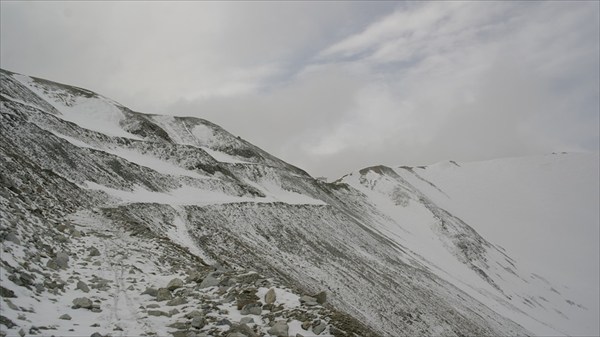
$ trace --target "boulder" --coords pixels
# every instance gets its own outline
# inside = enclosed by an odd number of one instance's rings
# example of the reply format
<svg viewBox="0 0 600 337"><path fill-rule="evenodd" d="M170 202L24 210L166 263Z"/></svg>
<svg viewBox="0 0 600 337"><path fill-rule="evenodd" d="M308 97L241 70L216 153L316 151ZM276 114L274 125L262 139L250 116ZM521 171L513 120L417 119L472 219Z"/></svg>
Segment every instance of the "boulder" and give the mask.
<svg viewBox="0 0 600 337"><path fill-rule="evenodd" d="M191 326L195 328L200 329L206 325L206 321L204 317L202 316L197 316L193 318L191 322Z"/></svg>
<svg viewBox="0 0 600 337"><path fill-rule="evenodd" d="M67 314L64 314L60 316L59 319L64 320L71 320L72 318L71 316Z"/></svg>
<svg viewBox="0 0 600 337"><path fill-rule="evenodd" d="M169 301L165 304L168 306L176 306L188 303L184 298L178 296Z"/></svg>
<svg viewBox="0 0 600 337"><path fill-rule="evenodd" d="M75 305L73 306L76 310L78 308L91 309L93 305L92 301L88 298L86 297L82 297L80 298L76 298L71 302Z"/></svg>
<svg viewBox="0 0 600 337"><path fill-rule="evenodd" d="M17 326L16 324L6 317L1 315L0 316L0 325L5 325L8 329L12 329L10 328Z"/></svg>
<svg viewBox="0 0 600 337"><path fill-rule="evenodd" d="M288 325L285 321L277 321L267 332L272 335L274 335L278 337L288 337L289 326Z"/></svg>
<svg viewBox="0 0 600 337"><path fill-rule="evenodd" d="M325 329L327 325L325 322L321 321L320 323L312 328L313 333L316 335L318 335L322 333Z"/></svg>
<svg viewBox="0 0 600 337"><path fill-rule="evenodd" d="M196 335L194 332L185 330L177 330L175 331L168 332L174 337L195 337Z"/></svg>
<svg viewBox="0 0 600 337"><path fill-rule="evenodd" d="M88 249L89 252L89 256L92 257L96 256L100 256L100 252L99 251L96 247L93 246Z"/></svg>
<svg viewBox="0 0 600 337"><path fill-rule="evenodd" d="M204 288L212 287L213 286L217 286L219 283L219 279L212 276L212 273L211 273L200 283L199 288L203 289Z"/></svg>
<svg viewBox="0 0 600 337"><path fill-rule="evenodd" d="M160 302L160 301L164 301L173 299L173 298L170 291L166 288L159 288L157 291L156 300Z"/></svg>
<svg viewBox="0 0 600 337"><path fill-rule="evenodd" d="M195 310L185 314L184 318L185 317L189 319L192 319L196 317L202 317L204 316L203 313L197 310Z"/></svg>
<svg viewBox="0 0 600 337"><path fill-rule="evenodd" d="M17 236L14 232L10 232L5 236L4 240L12 242L18 245L20 244L20 241Z"/></svg>
<svg viewBox="0 0 600 337"><path fill-rule="evenodd" d="M240 319L240 324L248 324L255 323L254 318L250 317L244 317Z"/></svg>
<svg viewBox="0 0 600 337"><path fill-rule="evenodd" d="M314 296L316 299L317 303L322 304L326 303L327 299L327 295L325 291L322 291L320 292Z"/></svg>
<svg viewBox="0 0 600 337"><path fill-rule="evenodd" d="M301 324L301 328L305 330L308 330L311 326L311 322L309 321L305 321Z"/></svg>
<svg viewBox="0 0 600 337"><path fill-rule="evenodd" d="M227 325L231 326L232 325L231 321L230 321L227 319L224 318L216 322L217 327L218 326L223 325Z"/></svg>
<svg viewBox="0 0 600 337"><path fill-rule="evenodd" d="M194 282L199 283L201 283L202 282L204 278L204 274L202 272L194 271L189 273L187 278L186 279L186 283Z"/></svg>
<svg viewBox="0 0 600 337"><path fill-rule="evenodd" d="M147 294L151 296L156 297L157 295L158 290L155 288L151 287L147 287L146 290L141 294Z"/></svg>
<svg viewBox="0 0 600 337"><path fill-rule="evenodd" d="M248 304L247 304L242 308L241 313L243 315L253 314L254 315L260 315L262 312L262 305L259 303L250 303Z"/></svg>
<svg viewBox="0 0 600 337"><path fill-rule="evenodd" d="M299 300L301 304L304 304L308 306L313 306L318 304L316 298L307 295L303 295Z"/></svg>
<svg viewBox="0 0 600 337"><path fill-rule="evenodd" d="M227 334L227 337L248 337L248 336L240 332L231 332Z"/></svg>
<svg viewBox="0 0 600 337"><path fill-rule="evenodd" d="M82 281L78 281L77 284L76 289L82 290L83 292L88 293L90 290L86 283Z"/></svg>
<svg viewBox="0 0 600 337"><path fill-rule="evenodd" d="M275 302L276 298L276 296L274 288L270 288L265 295L265 300L266 304L271 304Z"/></svg>
<svg viewBox="0 0 600 337"><path fill-rule="evenodd" d="M177 329L187 329L188 327L188 323L182 322L176 322L169 325L167 326L169 327Z"/></svg>
<svg viewBox="0 0 600 337"><path fill-rule="evenodd" d="M0 296L6 298L15 298L17 297L14 292L14 291L11 290L0 286Z"/></svg>
<svg viewBox="0 0 600 337"><path fill-rule="evenodd" d="M251 328L247 325L243 323L241 324L233 324L229 330L229 334L228 337L230 336L234 333L240 334L241 336L252 337L258 337L258 335L254 332L252 328Z"/></svg>
<svg viewBox="0 0 600 337"><path fill-rule="evenodd" d="M54 257L55 262L59 268L65 269L68 268L69 256L64 252L58 252L56 255L55 259Z"/></svg>
<svg viewBox="0 0 600 337"><path fill-rule="evenodd" d="M242 291L242 292L236 296L237 305L237 309L240 310L246 305L252 303L256 303L259 299L259 298L256 294L257 290L254 288L247 288L243 290Z"/></svg>
<svg viewBox="0 0 600 337"><path fill-rule="evenodd" d="M184 282L181 279L177 278L173 278L168 284L166 288L171 291L180 288L184 286Z"/></svg>
<svg viewBox="0 0 600 337"><path fill-rule="evenodd" d="M162 316L169 317L172 316L168 313L163 311L157 310L148 310L147 313L148 315L153 316Z"/></svg>

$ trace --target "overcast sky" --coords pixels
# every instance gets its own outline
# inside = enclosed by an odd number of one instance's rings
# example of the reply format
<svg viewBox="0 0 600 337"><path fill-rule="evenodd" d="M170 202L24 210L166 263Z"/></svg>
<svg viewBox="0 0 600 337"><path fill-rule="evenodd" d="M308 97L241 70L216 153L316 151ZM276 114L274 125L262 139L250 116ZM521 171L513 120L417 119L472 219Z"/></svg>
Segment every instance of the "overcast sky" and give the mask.
<svg viewBox="0 0 600 337"><path fill-rule="evenodd" d="M352 170L376 164L397 165L420 165L446 160L467 161L559 151L599 151L600 68L600 10L598 1L535 2L364 2L228 2L1 2L1 68L88 88L116 100L137 111L203 117L316 176L336 178Z"/></svg>

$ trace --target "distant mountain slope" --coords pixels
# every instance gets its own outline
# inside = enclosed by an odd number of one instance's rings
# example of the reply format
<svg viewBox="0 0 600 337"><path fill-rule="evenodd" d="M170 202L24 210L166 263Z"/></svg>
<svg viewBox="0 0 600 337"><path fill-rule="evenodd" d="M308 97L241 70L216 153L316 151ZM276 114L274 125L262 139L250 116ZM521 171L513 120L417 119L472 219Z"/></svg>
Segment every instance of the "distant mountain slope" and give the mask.
<svg viewBox="0 0 600 337"><path fill-rule="evenodd" d="M599 274L600 262L599 242L600 212L600 174L598 153L556 153L540 156L506 158L480 162L464 163L445 162L421 168L405 168L396 169L402 176L442 207L472 225L478 232L500 244L526 268L557 282L557 290L571 300L558 305L559 310L569 316L568 320L561 315L552 319L573 335L597 335L600 330L597 318L600 314ZM572 301L582 303L588 310L578 310Z"/></svg>
<svg viewBox="0 0 600 337"><path fill-rule="evenodd" d="M0 237L4 246L1 264L2 296L8 307L2 306L1 329L10 334L41 331L40 325L62 335L88 335L96 331L113 335L158 334L208 334L217 336L265 334L280 335L284 324L290 333L344 336L484 335L569 334L562 321L555 319L567 299L540 277L534 278L510 254L479 235L467 221L440 202L410 170L373 167L356 172L331 185L318 180L215 125L199 118L150 115L136 112L88 90L8 72L1 71L0 161ZM70 308L70 300L89 294L80 290L79 280L94 284L92 308L108 313L93 326L73 326L53 313L81 314L81 309ZM172 294L183 298L173 309L140 293L145 286L166 287L167 281L177 276L187 282ZM258 302L251 294L265 295L270 285L287 300L273 306ZM298 295L326 292L328 303L298 302ZM107 264L87 256L86 249L102 243ZM561 312L567 319L587 310L574 303L572 309ZM124 311L136 324L125 324L119 313ZM35 313L31 301L47 303ZM98 281L97 275L112 276L112 282ZM198 307L204 323L190 313ZM251 315L240 303L256 306ZM141 276L124 277L126 268ZM95 316L85 311L86 321ZM247 282L247 274L258 275ZM203 287L208 279L213 287Z"/></svg>

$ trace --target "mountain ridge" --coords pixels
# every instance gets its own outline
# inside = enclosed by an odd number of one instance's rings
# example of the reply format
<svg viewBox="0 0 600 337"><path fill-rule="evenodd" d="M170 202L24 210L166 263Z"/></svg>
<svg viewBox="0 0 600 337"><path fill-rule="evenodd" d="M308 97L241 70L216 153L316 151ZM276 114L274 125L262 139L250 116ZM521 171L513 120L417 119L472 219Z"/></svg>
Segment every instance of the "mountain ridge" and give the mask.
<svg viewBox="0 0 600 337"><path fill-rule="evenodd" d="M393 335L530 334L521 325L541 333L561 333L549 320L503 293L511 287L496 284L509 275L517 274L512 259L482 237L465 222L441 208L392 168L362 171L333 183L325 183L314 179L306 172L282 161L211 123L198 118L167 116L137 113L84 89L82 96L70 91L68 86L2 71L2 153L16 164L3 163L3 214L14 213L10 201L17 196L34 205L30 191L23 191L34 179L48 181L48 199L54 197L53 204L25 211L27 217L39 218L36 213L58 208L57 223L69 219L82 227L105 220L116 231L161 238L215 265L225 264L239 268L248 268L304 293L327 292L330 308L349 315L348 325L365 334ZM420 238L433 240L437 256L431 255L418 244L409 244L402 235L422 230ZM319 319L327 325L323 333L342 336L349 333L330 314ZM20 228L30 228L22 220L3 224L3 235L26 236ZM270 320L268 307L257 318L254 333L266 333L275 320ZM233 334L232 329L209 324L203 328L185 330L194 333ZM146 322L148 309L133 313L135 321ZM10 311L6 318L16 323L17 311ZM31 164L26 177L15 172ZM449 260L457 271L439 267ZM288 318L286 324L292 326L301 321ZM380 173L395 173L391 180ZM537 303L538 311L546 310L545 305ZM521 292L511 292L515 298L523 296ZM140 331L133 328L117 334ZM502 269L487 262L501 263ZM388 209L382 203L396 205Z"/></svg>

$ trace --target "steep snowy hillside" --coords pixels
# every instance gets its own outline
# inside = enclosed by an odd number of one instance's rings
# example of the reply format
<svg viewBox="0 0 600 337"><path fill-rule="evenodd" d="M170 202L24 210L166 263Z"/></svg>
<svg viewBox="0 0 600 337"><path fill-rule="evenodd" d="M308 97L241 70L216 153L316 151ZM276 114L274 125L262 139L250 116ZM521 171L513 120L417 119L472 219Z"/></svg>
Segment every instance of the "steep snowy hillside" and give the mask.
<svg viewBox="0 0 600 337"><path fill-rule="evenodd" d="M204 336L334 336L531 335L572 334L564 320L575 321L590 311L539 276L533 276L513 255L478 234L472 221L439 200L437 193L447 197L448 192L427 189L433 186L409 169L374 167L355 172L332 184L322 182L207 121L198 118L152 115L136 112L90 91L2 70L0 103L0 239L2 243L0 333L10 335L29 334L81 336L95 334L117 336L142 335Z"/></svg>
<svg viewBox="0 0 600 337"><path fill-rule="evenodd" d="M547 155L517 158L507 158L481 162L465 163L444 162L432 166L411 168L401 167L397 172L442 207L470 224L480 233L502 246L528 270L543 275L549 280L554 280L558 290L567 300L557 304L559 310L568 316L568 320L562 316L552 319L573 335L600 335L599 321L600 313L599 273L600 265L599 239L600 205L600 174L598 153L556 153ZM587 310L577 310L575 302L583 304Z"/></svg>
<svg viewBox="0 0 600 337"><path fill-rule="evenodd" d="M598 226L598 154L561 154L545 156L495 160L488 162L460 164L453 162L446 162L427 167L399 167L395 169L382 166L368 168L344 176L341 180L366 194L375 207L391 219L378 219L380 230L392 240L406 246L423 257L437 275L452 282L471 295L537 334L552 335L559 333L574 335L598 335ZM473 229L480 231L504 246L495 245L482 238ZM541 275L552 275L562 283L551 283ZM516 262L512 251L520 253Z"/></svg>

